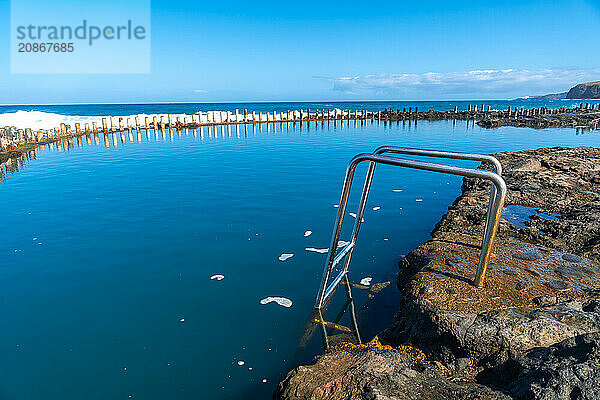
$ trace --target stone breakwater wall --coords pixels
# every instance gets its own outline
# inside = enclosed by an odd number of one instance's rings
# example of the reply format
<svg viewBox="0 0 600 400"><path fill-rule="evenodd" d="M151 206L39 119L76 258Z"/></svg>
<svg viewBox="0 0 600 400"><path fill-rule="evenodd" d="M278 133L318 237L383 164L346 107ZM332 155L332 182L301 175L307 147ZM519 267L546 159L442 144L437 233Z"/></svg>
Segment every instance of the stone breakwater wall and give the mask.
<svg viewBox="0 0 600 400"><path fill-rule="evenodd" d="M273 398L287 399L599 399L600 392L600 148L548 148L528 151L499 153L495 156L503 163L508 192L506 205L496 241L491 265L482 288L476 288L471 284L476 268L489 188L483 181L464 179L461 194L433 230L431 239L408 254L400 263L398 287L402 294L395 323L366 346L346 346L321 355L313 365L296 367L280 384Z"/></svg>
<svg viewBox="0 0 600 400"><path fill-rule="evenodd" d="M37 130L8 127L0 128L0 151L10 151L27 144L58 140L62 138L94 134L105 134L124 133L173 130L194 129L204 126L269 124L280 124L289 123L302 125L316 122L342 124L346 121L362 121L379 119L381 113L363 110L354 110L326 109L312 110L308 109L265 112L260 112L236 109L235 112L227 111L214 111L200 112L193 114L161 114L130 116L116 116L98 117L97 121L85 122L62 123L55 128Z"/></svg>
<svg viewBox="0 0 600 400"><path fill-rule="evenodd" d="M564 127L582 129L600 129L600 103L581 103L573 108L565 108L551 109L547 107L531 108L517 108L509 107L505 110L497 110L483 104L479 105L469 105L466 110L459 110L457 106L452 110L443 112L434 110L422 111L417 108L389 109L384 110L377 116L383 121L412 121L425 120L429 121L444 120L474 120L480 126L486 128L494 128L502 126L508 126L538 128Z"/></svg>
<svg viewBox="0 0 600 400"><path fill-rule="evenodd" d="M411 107L400 109L386 109L378 111L327 109L312 110L308 109L265 112L243 110L227 111L209 111L186 115L165 114L130 116L98 117L97 121L64 123L49 129L19 129L10 126L0 127L0 152L14 151L38 143L46 143L68 137L96 134L105 134L124 133L172 130L193 129L205 126L244 124L309 124L313 123L342 124L346 121L378 121L459 120L476 121L481 127L492 128L502 126L517 126L538 128L559 127L572 127L580 129L600 129L600 103L582 103L573 108L550 109L546 107L526 109L509 107L505 110L496 110L487 105L469 105L462 111L457 107L448 111L419 111L418 107Z"/></svg>

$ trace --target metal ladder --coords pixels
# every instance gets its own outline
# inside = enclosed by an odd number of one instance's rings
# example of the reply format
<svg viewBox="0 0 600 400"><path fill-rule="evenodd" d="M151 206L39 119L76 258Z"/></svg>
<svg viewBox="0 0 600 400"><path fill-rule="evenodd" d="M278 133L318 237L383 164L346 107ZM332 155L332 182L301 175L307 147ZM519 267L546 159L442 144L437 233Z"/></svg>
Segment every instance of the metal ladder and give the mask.
<svg viewBox="0 0 600 400"><path fill-rule="evenodd" d="M372 153L361 153L354 157L350 162L346 172L337 214L328 255L315 305L316 310L322 309L343 279L346 287L348 298L352 298L348 272L353 252L355 247L374 173L376 164L384 164L422 170L483 179L492 182L486 219L476 277L473 283L477 287L481 286L488 266L497 229L501 215L506 194L506 185L502 177L502 166L494 156L479 154L442 151L386 146L381 146ZM358 209L356 213L356 220L350 242L337 252L338 244L347 206L348 199L356 168L361 162L369 162L368 168ZM487 162L491 163L495 172L479 169L459 167L455 166L381 155L385 153L402 154L407 155ZM339 274L329 283L331 272L345 259L345 265Z"/></svg>

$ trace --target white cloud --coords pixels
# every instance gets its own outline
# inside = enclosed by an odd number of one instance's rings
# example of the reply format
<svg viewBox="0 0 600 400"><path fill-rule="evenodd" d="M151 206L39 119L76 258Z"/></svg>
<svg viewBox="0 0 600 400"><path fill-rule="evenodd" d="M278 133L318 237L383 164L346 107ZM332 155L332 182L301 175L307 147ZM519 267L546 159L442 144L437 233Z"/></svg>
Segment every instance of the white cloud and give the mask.
<svg viewBox="0 0 600 400"><path fill-rule="evenodd" d="M331 79L333 83L333 90L343 92L347 94L385 94L398 96L432 98L450 96L459 97L480 96L490 98L499 98L503 96L515 96L566 91L575 84L587 81L600 79L600 69L587 69L566 68L562 69L527 70L507 69L492 69L461 72L442 73L430 72L418 74L381 74L350 77L343 77Z"/></svg>
<svg viewBox="0 0 600 400"><path fill-rule="evenodd" d="M207 90L199 89L194 89L193 91L194 93L205 94L209 92Z"/></svg>

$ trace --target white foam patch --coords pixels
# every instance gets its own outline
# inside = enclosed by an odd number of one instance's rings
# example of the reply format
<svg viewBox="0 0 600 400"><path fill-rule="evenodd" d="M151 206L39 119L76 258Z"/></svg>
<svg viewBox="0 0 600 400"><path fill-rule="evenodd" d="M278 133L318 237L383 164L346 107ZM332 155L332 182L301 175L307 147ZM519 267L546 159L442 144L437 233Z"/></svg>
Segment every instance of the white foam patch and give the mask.
<svg viewBox="0 0 600 400"><path fill-rule="evenodd" d="M307 230L306 232L305 230L304 237L307 237L311 235L312 233L312 231L311 230Z"/></svg>
<svg viewBox="0 0 600 400"><path fill-rule="evenodd" d="M414 201L418 202L422 202L424 200L419 198Z"/></svg>
<svg viewBox="0 0 600 400"><path fill-rule="evenodd" d="M238 366L242 366L245 365L245 361L241 360L240 360L237 362Z"/></svg>
<svg viewBox="0 0 600 400"><path fill-rule="evenodd" d="M291 300L287 298L283 297L272 297L270 296L260 300L260 304L264 305L269 303L274 302L283 307L290 308L293 304Z"/></svg>
<svg viewBox="0 0 600 400"><path fill-rule="evenodd" d="M357 215L354 213L350 212L349 215L354 218L357 218ZM361 222L364 222L365 221L364 218L361 218Z"/></svg>
<svg viewBox="0 0 600 400"><path fill-rule="evenodd" d="M364 286L370 286L372 279L372 277L366 277L360 280L360 284Z"/></svg>
<svg viewBox="0 0 600 400"><path fill-rule="evenodd" d="M278 258L281 262L285 261L290 258L294 256L294 254L292 253L282 253Z"/></svg>
<svg viewBox="0 0 600 400"><path fill-rule="evenodd" d="M70 125L76 123L82 123L80 124L95 122L100 123L100 127L102 117L94 116L69 116L53 113L37 111L26 111L21 110L14 112L0 114L0 126L14 126L21 129L30 128L34 130L45 129L52 129L60 126L61 123Z"/></svg>
<svg viewBox="0 0 600 400"><path fill-rule="evenodd" d="M33 130L43 130L56 128L63 124L69 125L74 128L75 123L79 123L83 129L85 123L90 123L90 129L94 121L98 127L102 127L102 119L106 117L109 128L111 124L110 116L80 116L67 115L38 111L29 111L19 110L19 111L0 114L0 126L13 126L24 129L29 127ZM135 121L136 116L142 126L147 116L151 123L155 116L159 122L161 115L163 118L163 122L167 123L169 114L142 114L136 114L117 116L112 116L112 120L114 124L118 124L119 118L122 118L123 125L126 127L128 117L133 125ZM172 117L172 122L175 123L178 117L183 121L190 122L192 118L192 114L170 114ZM219 115L219 112L205 111L200 113L200 119L203 123L208 122L208 113L214 118L215 113ZM229 120L235 120L235 114L229 114ZM223 120L228 119L223 112ZM196 122L198 117L194 117Z"/></svg>
<svg viewBox="0 0 600 400"><path fill-rule="evenodd" d="M381 209L381 207L380 206L376 206L372 208L373 211L377 211Z"/></svg>
<svg viewBox="0 0 600 400"><path fill-rule="evenodd" d="M343 247L349 244L350 242L342 240L339 240L338 243L338 247Z"/></svg>
<svg viewBox="0 0 600 400"><path fill-rule="evenodd" d="M394 189L391 191L395 192L399 193L397 192L401 192L404 190L402 189Z"/></svg>
<svg viewBox="0 0 600 400"><path fill-rule="evenodd" d="M220 281L224 279L225 277L224 275L220 274L215 274L210 277L211 280L215 280Z"/></svg>
<svg viewBox="0 0 600 400"><path fill-rule="evenodd" d="M337 208L340 206L338 204L334 204L334 207Z"/></svg>
<svg viewBox="0 0 600 400"><path fill-rule="evenodd" d="M312 247L308 247L304 250L311 252L322 253L320 254L326 253L330 250L327 248L320 249Z"/></svg>

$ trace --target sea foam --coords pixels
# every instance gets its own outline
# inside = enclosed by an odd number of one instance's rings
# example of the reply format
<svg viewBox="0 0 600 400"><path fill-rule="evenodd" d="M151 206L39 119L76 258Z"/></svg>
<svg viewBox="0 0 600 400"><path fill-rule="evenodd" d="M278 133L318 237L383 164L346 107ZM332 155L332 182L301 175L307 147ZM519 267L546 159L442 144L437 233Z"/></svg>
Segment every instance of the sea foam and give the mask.
<svg viewBox="0 0 600 400"><path fill-rule="evenodd" d="M274 302L281 306L288 308L292 306L293 302L289 299L284 297L272 297L270 296L260 300L260 304L264 305L269 303Z"/></svg>
<svg viewBox="0 0 600 400"><path fill-rule="evenodd" d="M314 252L324 254L322 253L326 253L330 250L328 248L324 248L320 249L312 247L306 247L305 250L310 252Z"/></svg>
<svg viewBox="0 0 600 400"><path fill-rule="evenodd" d="M290 258L294 256L294 254L292 253L283 253L277 258L281 261L285 261Z"/></svg>
<svg viewBox="0 0 600 400"><path fill-rule="evenodd" d="M5 126L12 126L22 129L29 128L33 130L47 130L57 128L62 124L69 125L74 129L75 123L79 123L82 130L87 122L91 126L94 121L100 129L102 126L102 119L106 118L109 129L111 125L111 116L114 126L118 125L120 117L125 128L129 119L133 127L137 116L140 124L143 126L146 116L151 123L155 116L158 122L163 116L163 122L168 123L168 114L139 114L108 116L89 116L65 115L40 111L31 111L19 110L19 111L0 114L0 127ZM219 111L207 111L203 112L199 112L201 122L205 123L209 121L235 121L240 120L241 114L228 114L224 112L220 115ZM174 124L179 116L181 122L191 122L191 118L192 114L170 114L172 118Z"/></svg>

